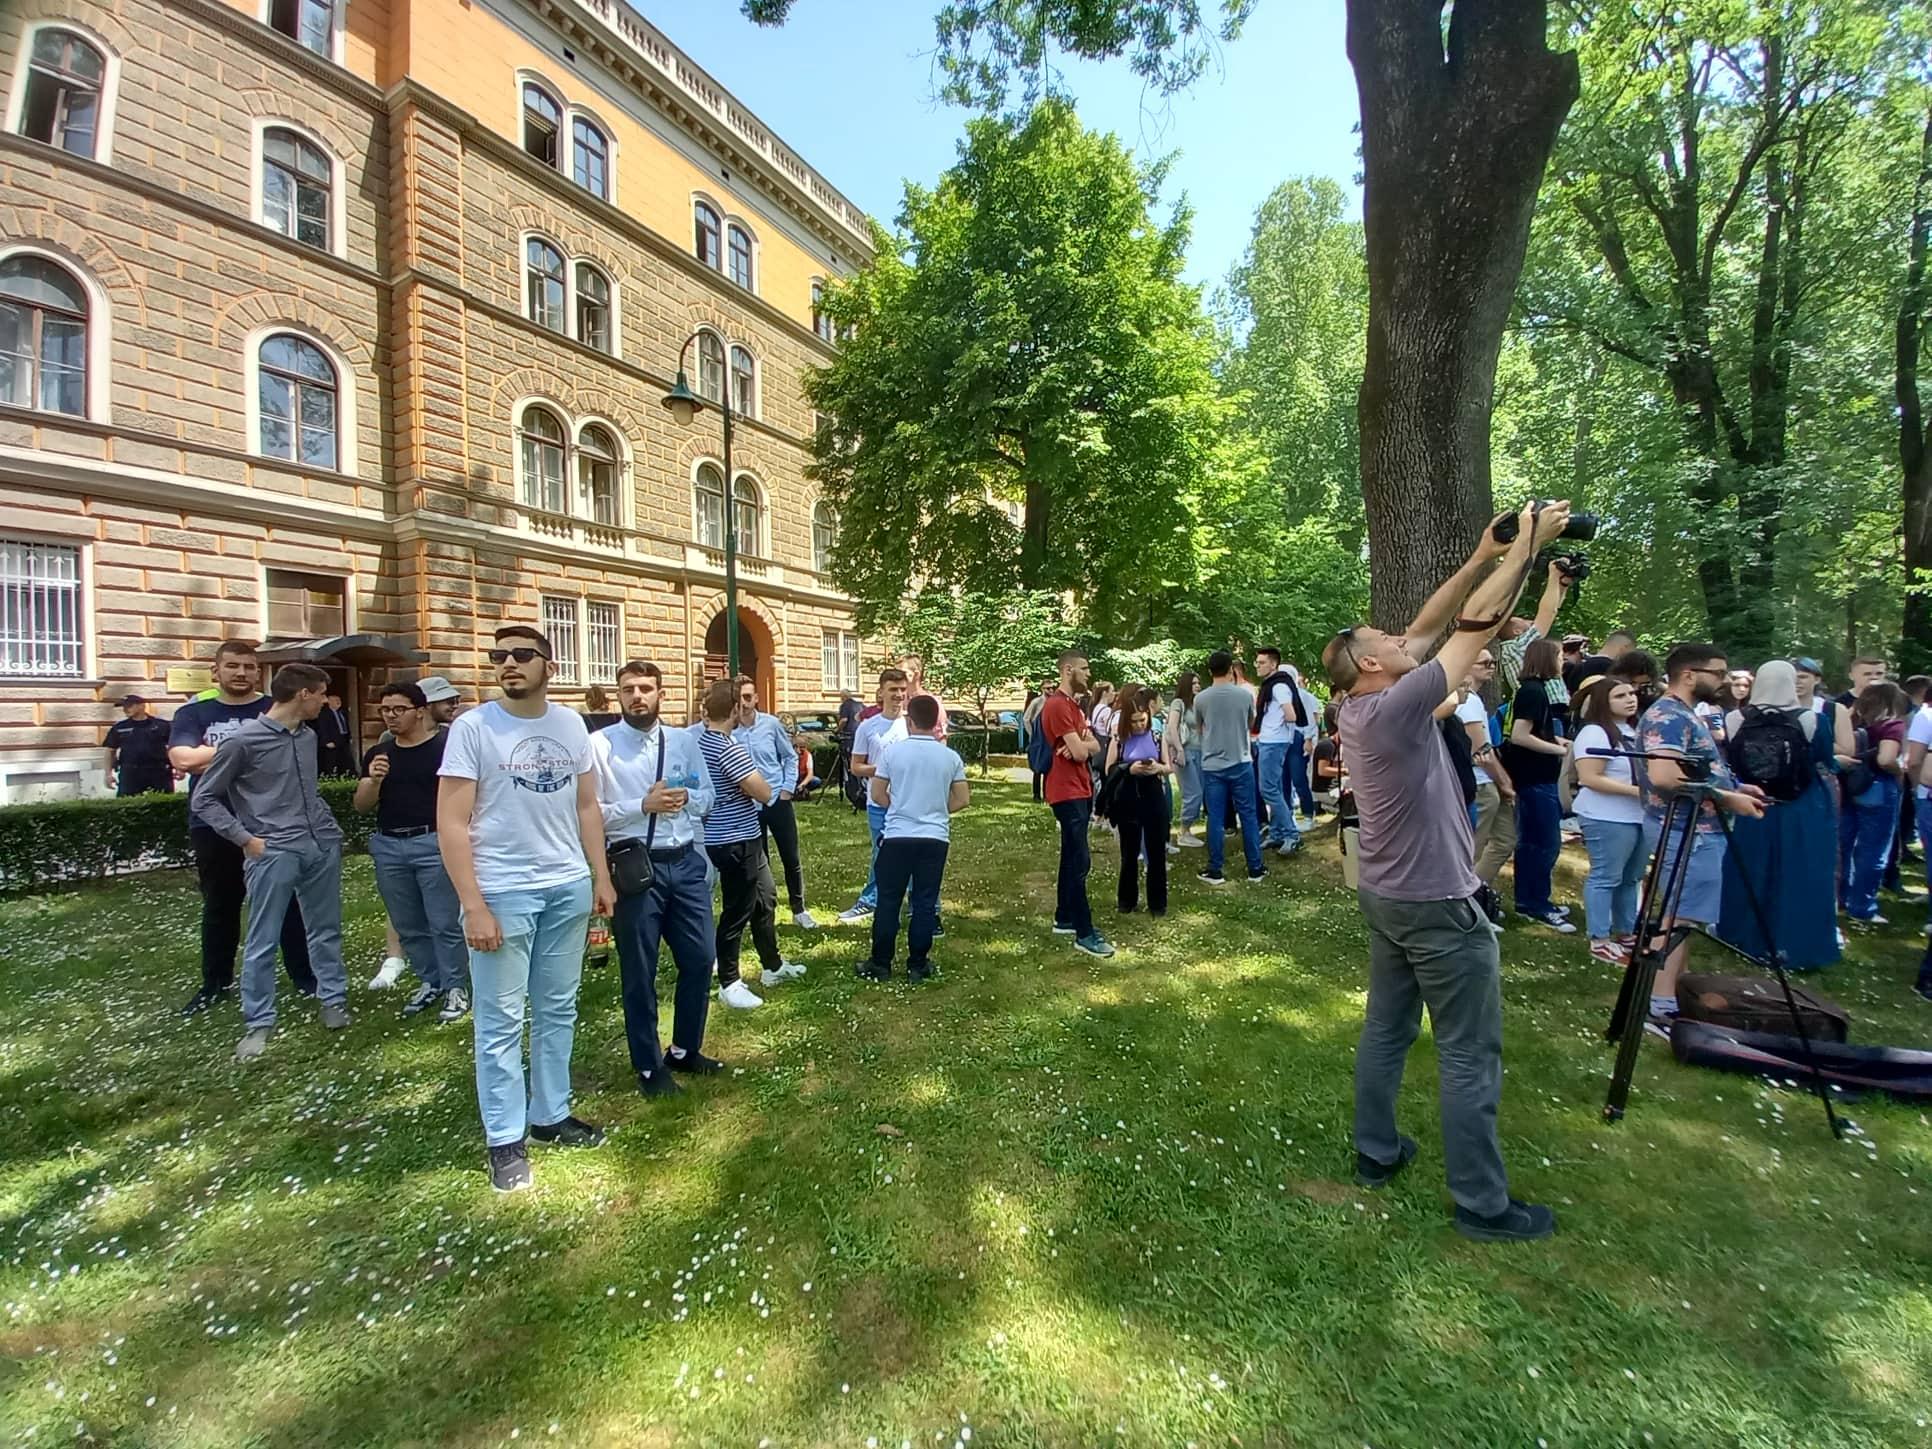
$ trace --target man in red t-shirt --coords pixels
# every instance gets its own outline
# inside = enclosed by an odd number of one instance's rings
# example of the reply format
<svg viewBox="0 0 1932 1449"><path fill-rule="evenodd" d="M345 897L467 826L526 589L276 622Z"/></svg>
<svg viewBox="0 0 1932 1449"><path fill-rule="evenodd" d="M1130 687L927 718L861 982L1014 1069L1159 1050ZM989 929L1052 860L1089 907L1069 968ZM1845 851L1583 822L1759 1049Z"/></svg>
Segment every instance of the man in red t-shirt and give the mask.
<svg viewBox="0 0 1932 1449"><path fill-rule="evenodd" d="M1089 661L1075 650L1059 656L1059 687L1047 694L1039 724L1054 745L1054 758L1045 780L1045 797L1060 826L1060 849L1054 933L1074 935L1077 950L1102 958L1113 956L1114 948L1095 930L1087 894L1087 879L1091 864L1088 836L1092 810L1092 777L1089 762L1101 749L1078 699L1089 687Z"/></svg>

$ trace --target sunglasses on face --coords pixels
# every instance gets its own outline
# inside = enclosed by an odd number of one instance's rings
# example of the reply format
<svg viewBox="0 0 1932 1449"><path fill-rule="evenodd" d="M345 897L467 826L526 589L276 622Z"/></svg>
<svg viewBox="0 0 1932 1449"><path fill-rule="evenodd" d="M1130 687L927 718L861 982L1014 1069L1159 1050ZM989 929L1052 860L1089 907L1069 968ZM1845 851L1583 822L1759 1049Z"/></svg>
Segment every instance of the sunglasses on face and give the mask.
<svg viewBox="0 0 1932 1449"><path fill-rule="evenodd" d="M491 664L500 666L511 659L520 664L527 664L536 659L548 657L539 649L532 647L516 647L512 648L493 648L486 651L486 657Z"/></svg>

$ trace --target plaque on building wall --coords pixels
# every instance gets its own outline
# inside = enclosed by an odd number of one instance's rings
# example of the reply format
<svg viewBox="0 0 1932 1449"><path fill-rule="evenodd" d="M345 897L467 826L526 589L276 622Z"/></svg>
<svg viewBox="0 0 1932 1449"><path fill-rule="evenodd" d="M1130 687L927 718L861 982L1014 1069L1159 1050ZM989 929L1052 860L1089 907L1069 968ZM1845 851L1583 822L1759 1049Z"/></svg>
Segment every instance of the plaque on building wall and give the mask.
<svg viewBox="0 0 1932 1449"><path fill-rule="evenodd" d="M214 686L210 668L205 665L170 666L166 673L166 690L169 695L192 696Z"/></svg>

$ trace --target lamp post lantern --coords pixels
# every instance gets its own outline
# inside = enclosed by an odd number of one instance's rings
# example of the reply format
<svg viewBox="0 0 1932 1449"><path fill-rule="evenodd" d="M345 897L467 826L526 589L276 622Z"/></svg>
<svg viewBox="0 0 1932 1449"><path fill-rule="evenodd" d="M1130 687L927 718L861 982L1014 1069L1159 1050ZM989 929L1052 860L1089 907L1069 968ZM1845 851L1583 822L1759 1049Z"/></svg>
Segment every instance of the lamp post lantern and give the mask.
<svg viewBox="0 0 1932 1449"><path fill-rule="evenodd" d="M739 673L739 634L737 612L735 485L732 466L733 419L728 371L721 358L719 407L722 415L724 487L723 518L727 660L728 677L735 679ZM691 389L684 363L691 347L704 334L700 330L689 336L680 351L674 386L661 401L680 426L689 426L697 414L711 403Z"/></svg>

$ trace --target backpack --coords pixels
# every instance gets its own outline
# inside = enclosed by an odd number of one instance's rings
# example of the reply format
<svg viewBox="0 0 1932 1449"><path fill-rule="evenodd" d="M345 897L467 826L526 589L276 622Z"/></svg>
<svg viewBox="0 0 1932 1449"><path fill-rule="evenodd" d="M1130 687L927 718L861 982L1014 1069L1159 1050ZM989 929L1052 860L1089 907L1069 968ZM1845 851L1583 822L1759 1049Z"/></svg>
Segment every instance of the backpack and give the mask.
<svg viewBox="0 0 1932 1449"><path fill-rule="evenodd" d="M1800 798L1815 776L1811 758L1811 744L1798 723L1788 712L1749 704L1742 707L1740 724L1724 748L1729 762L1740 782L1758 786L1771 799L1786 803Z"/></svg>
<svg viewBox="0 0 1932 1449"><path fill-rule="evenodd" d="M1044 723L1044 706L1028 734L1026 751L1029 767L1032 773L1043 776L1049 773L1054 761L1056 742L1050 737Z"/></svg>

